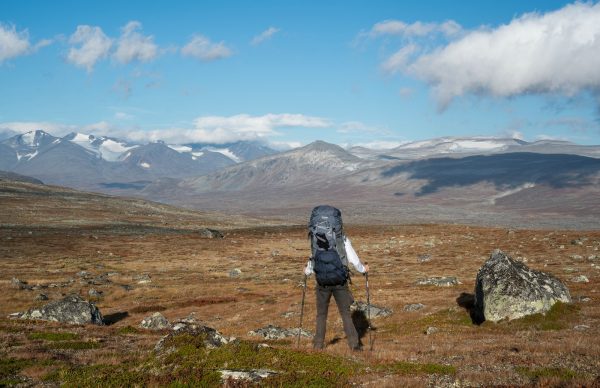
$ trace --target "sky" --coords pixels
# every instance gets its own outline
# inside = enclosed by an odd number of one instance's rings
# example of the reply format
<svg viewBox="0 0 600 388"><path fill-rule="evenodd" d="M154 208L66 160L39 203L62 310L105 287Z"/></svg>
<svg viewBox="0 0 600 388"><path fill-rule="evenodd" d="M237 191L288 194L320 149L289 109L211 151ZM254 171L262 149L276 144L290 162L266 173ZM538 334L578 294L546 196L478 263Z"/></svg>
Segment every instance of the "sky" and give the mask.
<svg viewBox="0 0 600 388"><path fill-rule="evenodd" d="M258 140L279 148L300 146L318 139L338 144L387 148L411 141L450 136L512 137L529 141L555 139L584 144L600 144L600 2L533 1L350 1L58 1L4 0L0 2L0 131L21 133L40 128L58 137L74 131L122 138L138 142L163 140L169 143L223 143L241 140Z"/></svg>

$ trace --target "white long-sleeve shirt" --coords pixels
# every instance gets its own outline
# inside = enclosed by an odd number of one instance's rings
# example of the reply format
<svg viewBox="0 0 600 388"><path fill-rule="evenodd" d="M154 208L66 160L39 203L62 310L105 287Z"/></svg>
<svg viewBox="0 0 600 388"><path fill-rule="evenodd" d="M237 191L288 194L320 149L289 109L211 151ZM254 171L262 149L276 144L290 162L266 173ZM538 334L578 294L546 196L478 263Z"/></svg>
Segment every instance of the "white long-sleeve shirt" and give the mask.
<svg viewBox="0 0 600 388"><path fill-rule="evenodd" d="M352 264L357 271L361 273L365 273L365 268L361 262L350 241L351 240L344 236L344 244L348 261L348 262ZM304 272L306 276L310 276L313 272L313 261L309 259L305 268Z"/></svg>

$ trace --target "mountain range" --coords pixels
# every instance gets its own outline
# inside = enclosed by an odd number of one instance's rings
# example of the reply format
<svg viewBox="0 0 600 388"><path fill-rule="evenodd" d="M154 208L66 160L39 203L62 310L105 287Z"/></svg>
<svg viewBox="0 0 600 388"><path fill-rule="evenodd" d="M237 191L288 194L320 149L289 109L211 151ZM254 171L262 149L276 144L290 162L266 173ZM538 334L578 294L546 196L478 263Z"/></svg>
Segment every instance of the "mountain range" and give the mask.
<svg viewBox="0 0 600 388"><path fill-rule="evenodd" d="M36 178L48 183L113 194L132 196L188 207L253 216L266 215L301 220L314 204L326 203L353 210L350 220L361 222L367 220L425 222L471 222L490 225L550 226L577 227L595 225L600 214L600 146L585 146L559 141L526 142L521 140L477 137L465 138L441 138L404 144L393 149L377 150L361 147L344 148L320 141L284 152L277 152L261 144L242 142L225 145L199 144L170 145L163 142L136 144L112 138L75 133L59 138L42 131L34 131L0 141L0 169Z"/></svg>

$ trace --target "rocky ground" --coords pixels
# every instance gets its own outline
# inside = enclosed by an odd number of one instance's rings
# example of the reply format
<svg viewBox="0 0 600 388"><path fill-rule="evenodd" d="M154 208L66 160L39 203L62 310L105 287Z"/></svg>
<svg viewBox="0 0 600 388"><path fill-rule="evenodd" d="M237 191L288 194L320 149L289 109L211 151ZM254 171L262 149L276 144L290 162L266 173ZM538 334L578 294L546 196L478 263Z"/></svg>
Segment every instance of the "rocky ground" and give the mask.
<svg viewBox="0 0 600 388"><path fill-rule="evenodd" d="M275 226L237 218L237 225L226 227L221 219L194 215L193 222L174 226L176 218L148 210L145 218L166 217L159 222L128 223L126 214L114 215L122 223L89 223L89 218L99 216L86 205L74 210L58 200L51 207L45 198L26 204L23 196L19 204L34 213L23 217L4 201L0 207L0 385L165 385L178 382L220 384L222 376L236 376L243 370L253 370L256 379L268 385L286 385L437 386L523 386L589 386L600 384L600 231L517 230L450 225L408 225L386 226L348 225L346 231L363 261L369 262L371 303L392 310L373 318L374 331L363 330L364 351L354 354L347 349L339 313L331 306L325 351L312 352L309 337L303 336L298 350L294 330L282 330L283 335L264 338L260 333L272 332L268 325L286 329L298 327L302 292L302 269L309 253L304 226ZM566 283L575 303L558 306L545 316L535 316L514 321L474 325L464 307L473 292L478 269L496 247L534 269L552 273ZM106 325L76 325L9 318L10 314L41 306L73 293L97 304ZM157 352L154 347L170 329L155 330L140 328L141 321L159 311L172 325L183 318L201 323L239 340L212 350L186 336L178 342L173 339L168 352ZM314 331L314 280L309 278L303 329ZM355 274L351 288L357 301L365 302L365 278ZM211 238L201 231L206 227L221 228L225 238ZM60 205L64 211L50 211Z"/></svg>

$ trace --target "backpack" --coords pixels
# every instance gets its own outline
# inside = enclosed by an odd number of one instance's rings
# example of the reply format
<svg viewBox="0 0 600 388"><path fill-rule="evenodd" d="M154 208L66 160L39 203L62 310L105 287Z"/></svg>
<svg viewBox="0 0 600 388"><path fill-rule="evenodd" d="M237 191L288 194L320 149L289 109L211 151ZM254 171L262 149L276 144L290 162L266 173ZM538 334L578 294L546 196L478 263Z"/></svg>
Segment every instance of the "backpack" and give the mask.
<svg viewBox="0 0 600 388"><path fill-rule="evenodd" d="M313 208L308 225L308 235L311 241L311 250L314 270L317 282L320 286L332 286L345 284L349 279L349 274L347 258L344 243L343 225L340 210L331 206L323 205Z"/></svg>

